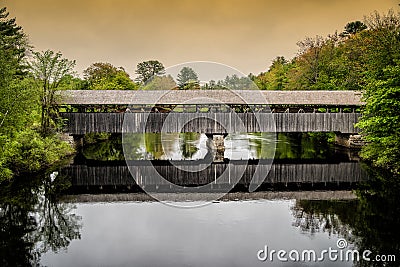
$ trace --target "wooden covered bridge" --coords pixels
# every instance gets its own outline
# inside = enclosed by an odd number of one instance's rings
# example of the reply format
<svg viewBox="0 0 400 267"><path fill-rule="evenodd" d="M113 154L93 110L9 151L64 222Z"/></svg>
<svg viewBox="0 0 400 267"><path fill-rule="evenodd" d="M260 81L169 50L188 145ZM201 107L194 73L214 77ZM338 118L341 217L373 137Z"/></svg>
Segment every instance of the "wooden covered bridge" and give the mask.
<svg viewBox="0 0 400 267"><path fill-rule="evenodd" d="M270 91L248 90L204 90L136 91L114 90L67 90L60 92L58 107L61 117L65 119L65 132L71 135L81 135L91 132L106 132L111 133L134 132L196 132L210 134L223 134L237 132L335 132L345 134L353 134L358 132L354 125L361 116L360 111L362 104L360 91Z"/></svg>

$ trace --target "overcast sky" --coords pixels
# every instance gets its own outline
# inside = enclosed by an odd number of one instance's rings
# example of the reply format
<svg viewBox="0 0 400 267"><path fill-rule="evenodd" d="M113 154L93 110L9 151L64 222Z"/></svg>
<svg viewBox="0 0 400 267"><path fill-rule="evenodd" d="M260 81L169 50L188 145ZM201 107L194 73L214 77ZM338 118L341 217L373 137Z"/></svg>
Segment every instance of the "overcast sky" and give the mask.
<svg viewBox="0 0 400 267"><path fill-rule="evenodd" d="M17 23L23 27L36 51L49 49L62 52L64 56L77 61L76 71L80 72L94 62L108 62L116 66L123 66L133 78L137 62L156 59L162 62L166 67L189 61L214 61L229 65L245 73L258 73L267 69L273 59L277 56L293 57L297 51L296 42L308 36L323 35L341 31L347 22L359 20L374 11L387 12L390 8L399 11L398 0L245 0L83 0L3 0L0 4L7 7L12 17L17 17Z"/></svg>

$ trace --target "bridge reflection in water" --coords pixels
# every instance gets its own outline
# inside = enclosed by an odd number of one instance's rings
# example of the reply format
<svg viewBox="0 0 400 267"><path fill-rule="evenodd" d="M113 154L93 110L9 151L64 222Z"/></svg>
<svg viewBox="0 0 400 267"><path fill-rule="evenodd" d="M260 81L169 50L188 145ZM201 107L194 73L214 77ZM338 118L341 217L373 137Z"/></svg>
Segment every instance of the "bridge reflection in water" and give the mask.
<svg viewBox="0 0 400 267"><path fill-rule="evenodd" d="M211 184L204 192L218 192L229 187L233 191L247 191L251 180L255 177L261 179L265 178L258 190L316 190L325 189L334 190L351 189L359 183L368 179L367 175L357 161L339 162L309 162L305 161L295 162L275 162L270 166L271 160L235 160L213 163L208 166L188 161L167 161L157 160L153 161L145 160L129 161L129 168L121 162L121 165L71 165L62 169L60 174L69 176L73 182L67 194L94 193L141 192L141 188L155 192L171 192L171 183L185 187L193 187ZM164 177L164 182L157 179L158 174ZM240 178L233 178L240 174ZM239 182L235 185L235 179ZM131 174L135 175L135 180Z"/></svg>

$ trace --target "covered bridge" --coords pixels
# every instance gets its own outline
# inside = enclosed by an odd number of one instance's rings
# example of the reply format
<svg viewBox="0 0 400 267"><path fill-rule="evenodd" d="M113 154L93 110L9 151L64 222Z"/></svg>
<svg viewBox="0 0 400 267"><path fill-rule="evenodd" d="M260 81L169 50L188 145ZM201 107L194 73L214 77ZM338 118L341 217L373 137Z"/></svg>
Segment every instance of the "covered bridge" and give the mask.
<svg viewBox="0 0 400 267"><path fill-rule="evenodd" d="M58 105L61 116L67 120L65 131L74 135L79 135L91 132L102 132L119 133L123 132L123 121L129 119L129 132L194 132L207 133L246 132L327 132L358 133L354 125L361 115L359 111L363 104L361 92L357 91L271 91L249 90L183 90L153 91L103 90L68 90L59 92ZM168 116L168 126L161 129Z"/></svg>

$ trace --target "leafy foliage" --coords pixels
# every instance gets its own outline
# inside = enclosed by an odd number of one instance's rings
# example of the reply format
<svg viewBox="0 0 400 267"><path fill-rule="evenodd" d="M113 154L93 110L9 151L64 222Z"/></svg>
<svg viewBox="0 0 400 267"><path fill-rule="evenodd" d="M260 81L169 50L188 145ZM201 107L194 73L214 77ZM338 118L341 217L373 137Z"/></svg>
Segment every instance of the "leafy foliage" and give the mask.
<svg viewBox="0 0 400 267"><path fill-rule="evenodd" d="M72 148L66 143L53 136L49 136L44 138L37 132L28 128L27 130L17 132L14 138L5 144L4 149L9 152L8 158L10 163L9 168L16 174L28 172L36 172L43 169L44 167L48 167L60 160L60 155L66 155L72 153Z"/></svg>
<svg viewBox="0 0 400 267"><path fill-rule="evenodd" d="M137 85L131 80L128 73L121 67L117 68L109 63L94 63L85 70L84 71L84 78L88 85L88 89L101 90L133 90L137 89Z"/></svg>
<svg viewBox="0 0 400 267"><path fill-rule="evenodd" d="M272 64L268 71L259 75L255 80L258 87L263 90L282 90L286 88L288 83L288 72L292 65L284 57L280 56L273 60Z"/></svg>
<svg viewBox="0 0 400 267"><path fill-rule="evenodd" d="M18 174L38 171L58 161L66 155L72 153L72 149L65 143L60 141L59 136L52 134L48 134L44 137L39 133L40 125L42 132L50 124L51 106L54 100L54 92L61 84L66 74L71 74L71 68L75 63L61 58L61 54L48 51L41 53L33 53L35 59L32 63L31 73L27 73L27 57L26 52L30 48L21 27L16 25L16 19L9 19L5 8L1 8L0 13L0 143L1 147L0 154L0 182L9 179Z"/></svg>
<svg viewBox="0 0 400 267"><path fill-rule="evenodd" d="M368 143L362 152L362 156L366 159L371 161L376 166L388 168L395 173L399 173L400 169L400 133L399 129L400 121L400 33L400 14L396 14L391 10L387 14L381 15L376 12L366 18L366 24L370 30L362 32L357 36L360 48L363 53L360 58L365 68L365 75L364 98L366 104L363 111L363 117L358 125L361 129Z"/></svg>
<svg viewBox="0 0 400 267"><path fill-rule="evenodd" d="M386 167L398 173L400 164L400 143L398 127L400 123L399 105L400 93L400 83L399 79L400 73L400 14L390 10L387 14L382 14L375 12L364 18L364 22L356 21L347 23L342 34L336 33L325 38L318 36L314 38L306 38L298 43L299 49L298 55L289 61L280 56L275 59L268 71L252 78L260 89L269 90L363 90L366 104L363 110L363 116L358 126L362 131L368 144L363 150L362 156L380 167Z"/></svg>
<svg viewBox="0 0 400 267"><path fill-rule="evenodd" d="M363 23L360 21L353 21L355 22L350 22L346 24L345 29L346 30L342 33L346 35L349 34L355 34L364 30L367 29L367 26Z"/></svg>
<svg viewBox="0 0 400 267"><path fill-rule="evenodd" d="M41 129L43 134L48 134L51 129L53 121L51 120L57 115L56 111L53 107L55 103L55 93L59 87L62 81L67 75L73 75L73 69L76 63L65 58L63 58L61 52L56 53L50 50L42 52L33 52L34 58L30 64L30 68L33 76L36 80L40 89L41 105Z"/></svg>
<svg viewBox="0 0 400 267"><path fill-rule="evenodd" d="M155 75L143 85L139 88L142 90L169 90L174 89L178 86L174 80L171 75Z"/></svg>
<svg viewBox="0 0 400 267"><path fill-rule="evenodd" d="M87 144L89 140L91 143L85 146L82 152L83 156L88 159L99 161L116 161L121 160L121 161L125 160L122 145L122 141L120 136L102 136L99 134L90 134L85 136L85 141Z"/></svg>
<svg viewBox="0 0 400 267"><path fill-rule="evenodd" d="M217 84L227 88L231 90L244 90L255 89L255 87L252 81L247 77L238 77L238 75L234 74L230 76L226 76L225 80L221 82L219 80Z"/></svg>
<svg viewBox="0 0 400 267"><path fill-rule="evenodd" d="M365 158L373 161L376 166L383 167L389 167L396 173L400 173L400 163L398 159L400 159L400 131L399 127L400 123L400 65L387 67L383 71L383 77L380 79L373 79L367 87L364 96L366 103L361 120L358 124L365 136L365 138L369 143L364 149L362 155Z"/></svg>
<svg viewBox="0 0 400 267"><path fill-rule="evenodd" d="M254 80L260 89L267 90L356 90L361 89L360 85L363 79L362 64L364 63L360 61L361 54L359 50L361 43L353 41L359 36L357 35L349 36L335 33L325 38L318 36L312 38L308 37L297 43L299 48L298 55L290 61L281 56L274 59L268 71L257 76Z"/></svg>
<svg viewBox="0 0 400 267"><path fill-rule="evenodd" d="M156 60L148 60L150 61L145 61L137 64L137 68L135 72L138 76L135 80L141 84L142 84L146 83L149 79L155 75L161 75L165 74L165 69L164 65L160 62Z"/></svg>

